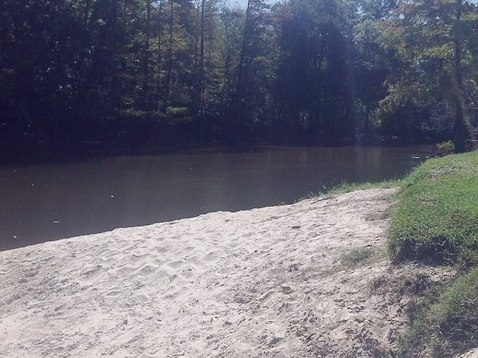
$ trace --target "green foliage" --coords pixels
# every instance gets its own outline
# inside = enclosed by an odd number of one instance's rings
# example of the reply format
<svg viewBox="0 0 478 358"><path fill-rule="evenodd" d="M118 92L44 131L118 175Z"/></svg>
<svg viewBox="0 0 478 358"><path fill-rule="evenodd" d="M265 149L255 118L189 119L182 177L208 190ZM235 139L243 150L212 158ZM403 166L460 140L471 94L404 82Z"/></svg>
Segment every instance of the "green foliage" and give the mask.
<svg viewBox="0 0 478 358"><path fill-rule="evenodd" d="M126 112L143 113L147 117L176 116L169 109L183 108L197 125L194 143L264 142L314 144L351 143L374 140L381 135L401 137L403 141L422 141L425 136L436 141L448 140L454 130L457 152L464 150L465 128L472 132L478 118L472 110L478 107L478 6L467 0L418 0L398 2L391 0L294 0L276 3L271 9L265 0L249 0L246 8L231 8L220 0L120 0L58 0L46 1L23 0L5 2L0 13L0 149L10 154L15 147L27 146L69 145L75 148L84 143L108 120L121 117ZM107 144L108 135L96 139ZM132 131L124 137L137 135Z"/></svg>
<svg viewBox="0 0 478 358"><path fill-rule="evenodd" d="M460 263L464 265L473 265L478 263L478 206L475 201L478 196L478 152L473 152L465 155L452 155L437 159L432 159L426 162L414 171L403 183L401 199L395 210L391 226L391 252L396 260L420 260L425 262L442 263Z"/></svg>
<svg viewBox="0 0 478 358"><path fill-rule="evenodd" d="M447 141L445 142L444 142L436 144L436 148L438 153L438 155L443 156L451 154L454 152L454 143L451 141Z"/></svg>
<svg viewBox="0 0 478 358"><path fill-rule="evenodd" d="M279 112L281 128L275 128L290 137L297 136L312 142L325 133L330 136L341 137L352 135L354 128L351 124L354 113L354 95L351 91L355 90L352 37L352 23L357 13L353 3L346 1L331 1L325 0L313 2L305 0L297 0L285 5L281 11L287 12L279 26L279 43L282 53L278 67L275 89L275 102Z"/></svg>
<svg viewBox="0 0 478 358"><path fill-rule="evenodd" d="M414 356L451 357L478 345L478 208L475 201L478 196L478 151L465 154L451 155L429 160L413 171L402 183L400 199L393 212L390 233L390 249L393 259L397 262L407 260L417 260L423 263L435 265L439 264L458 265L459 273L451 284L439 289L431 286L420 291L409 307L411 326L402 341L398 356L410 357Z"/></svg>
<svg viewBox="0 0 478 358"><path fill-rule="evenodd" d="M188 114L189 111L187 107L178 107L168 106L166 109L166 113L176 117L184 116Z"/></svg>
<svg viewBox="0 0 478 358"><path fill-rule="evenodd" d="M478 268L476 267L459 277L436 298L425 298L418 303L410 331L406 335L403 339L399 355L406 357L418 356L424 352L428 352L427 356L437 358L454 356L478 345Z"/></svg>
<svg viewBox="0 0 478 358"><path fill-rule="evenodd" d="M375 254L375 250L370 247L365 247L361 248L357 248L341 256L341 263L345 266L357 267L359 265L364 265L370 262Z"/></svg>
<svg viewBox="0 0 478 358"><path fill-rule="evenodd" d="M467 110L476 106L476 102L473 98L477 95L476 89L471 85L476 79L476 64L473 59L478 53L477 43L468 36L476 31L476 21L478 14L476 5L470 2L461 0L417 0L413 1L400 2L389 22L385 21L381 25L384 33L382 47L393 53L397 61L397 67L387 76L388 96L380 101L382 116L386 122L402 121L412 117L416 134L433 131L445 133L452 130L457 152L463 152L465 148L465 133ZM388 124L389 129L393 125Z"/></svg>
<svg viewBox="0 0 478 358"><path fill-rule="evenodd" d="M400 180L386 180L378 183L373 182L357 183L347 183L345 182L341 184L326 191L327 194L334 194L334 195L353 191L357 190L378 189L376 188L385 189L395 188L399 186L401 182Z"/></svg>

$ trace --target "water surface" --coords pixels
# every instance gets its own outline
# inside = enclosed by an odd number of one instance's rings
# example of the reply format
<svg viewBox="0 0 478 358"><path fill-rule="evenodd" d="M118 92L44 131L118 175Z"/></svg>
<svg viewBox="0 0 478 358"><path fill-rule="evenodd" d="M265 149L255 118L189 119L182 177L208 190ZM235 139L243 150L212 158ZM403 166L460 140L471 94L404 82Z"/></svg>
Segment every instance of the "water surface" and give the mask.
<svg viewBox="0 0 478 358"><path fill-rule="evenodd" d="M221 210L232 211L294 202L313 193L317 193L344 182L379 181L403 176L422 161L431 152L429 147L417 146L411 147L270 148L260 149L249 152L234 153L217 151L152 156L104 157L78 163L33 165L14 168L0 168L0 250L23 246L50 240L100 232L116 228L142 225L194 216L204 213Z"/></svg>

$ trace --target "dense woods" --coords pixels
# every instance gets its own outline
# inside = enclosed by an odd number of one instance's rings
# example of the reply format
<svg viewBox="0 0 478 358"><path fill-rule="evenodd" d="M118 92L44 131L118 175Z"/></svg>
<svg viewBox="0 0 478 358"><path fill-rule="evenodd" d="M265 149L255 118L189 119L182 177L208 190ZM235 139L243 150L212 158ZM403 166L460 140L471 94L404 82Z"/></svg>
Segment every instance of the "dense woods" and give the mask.
<svg viewBox="0 0 478 358"><path fill-rule="evenodd" d="M263 0L249 0L245 8L231 6L216 0L0 0L0 147L3 157L39 152L82 153L88 151L154 152L158 150L211 145L241 146L259 143L315 145L376 143L381 140L413 142L454 140L456 149L464 151L478 123L478 8L474 2L462 0L291 0L270 6Z"/></svg>

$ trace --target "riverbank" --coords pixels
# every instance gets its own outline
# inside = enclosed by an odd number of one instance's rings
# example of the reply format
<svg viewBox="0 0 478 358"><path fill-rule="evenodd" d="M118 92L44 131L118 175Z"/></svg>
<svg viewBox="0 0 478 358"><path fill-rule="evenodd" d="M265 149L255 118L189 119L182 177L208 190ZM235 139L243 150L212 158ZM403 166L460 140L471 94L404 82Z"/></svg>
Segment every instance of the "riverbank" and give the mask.
<svg viewBox="0 0 478 358"><path fill-rule="evenodd" d="M478 207L475 202L478 197L478 151L467 153L429 160L418 167L401 182L400 200L393 211L389 236L390 240L390 249L394 262L417 262L427 265L454 268L458 273L453 280L437 285L427 281L423 282L409 310L411 320L410 329L405 336L398 357L449 357L478 347L478 299Z"/></svg>
<svg viewBox="0 0 478 358"><path fill-rule="evenodd" d="M115 230L105 233L46 243L0 253L0 349L4 357L95 357L105 355L117 357L256 357L370 357L387 352L398 344L398 338L409 323L404 309L409 299L406 289L398 294L395 286L412 281L424 269L429 277L440 279L451 274L440 269L411 266L392 266L386 253L388 220L385 213L393 201L396 189L372 189L301 201L295 204L230 213L220 212L150 226Z"/></svg>
<svg viewBox="0 0 478 358"><path fill-rule="evenodd" d="M475 347L478 270L476 266L476 210L478 152L427 161L400 183L401 189L377 187L304 200L295 204L236 212L216 212L192 218L44 243L0 253L0 348L4 357L94 357L108 355L119 357L135 356L148 357L376 357L394 356L448 357ZM460 357L478 358L476 348ZM438 247L433 240L442 238Z"/></svg>

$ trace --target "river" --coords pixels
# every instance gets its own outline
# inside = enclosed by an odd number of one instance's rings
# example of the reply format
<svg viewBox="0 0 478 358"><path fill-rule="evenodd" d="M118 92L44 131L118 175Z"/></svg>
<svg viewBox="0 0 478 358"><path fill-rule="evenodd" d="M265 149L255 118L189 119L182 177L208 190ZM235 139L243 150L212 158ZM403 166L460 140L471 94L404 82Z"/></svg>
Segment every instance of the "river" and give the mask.
<svg viewBox="0 0 478 358"><path fill-rule="evenodd" d="M431 152L431 148L426 146L410 146L406 147L261 148L245 152L231 152L215 150L166 155L100 157L75 163L26 165L15 167L0 167L0 250L4 250L57 239L105 231L120 227L137 226L195 216L204 213L222 210L233 211L294 202L313 193L318 193L345 182L379 181L401 177L423 161Z"/></svg>

